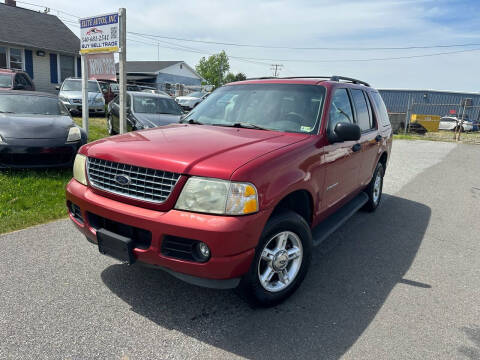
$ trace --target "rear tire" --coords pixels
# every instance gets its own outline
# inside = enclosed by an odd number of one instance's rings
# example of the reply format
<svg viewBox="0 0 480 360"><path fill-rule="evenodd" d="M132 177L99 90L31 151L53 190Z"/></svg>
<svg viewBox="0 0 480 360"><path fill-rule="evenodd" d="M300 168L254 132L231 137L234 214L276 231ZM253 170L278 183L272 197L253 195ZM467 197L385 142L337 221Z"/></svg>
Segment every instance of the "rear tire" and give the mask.
<svg viewBox="0 0 480 360"><path fill-rule="evenodd" d="M294 212L287 210L272 217L267 223L262 234L249 270L242 278L237 291L249 304L255 307L267 307L276 305L288 298L299 287L307 272L311 260L312 238L310 227L302 217Z"/></svg>
<svg viewBox="0 0 480 360"><path fill-rule="evenodd" d="M382 163L379 162L376 167L372 178L370 183L365 191L368 196L368 202L364 205L363 209L367 211L372 212L376 210L380 203L382 194L383 186L384 169Z"/></svg>

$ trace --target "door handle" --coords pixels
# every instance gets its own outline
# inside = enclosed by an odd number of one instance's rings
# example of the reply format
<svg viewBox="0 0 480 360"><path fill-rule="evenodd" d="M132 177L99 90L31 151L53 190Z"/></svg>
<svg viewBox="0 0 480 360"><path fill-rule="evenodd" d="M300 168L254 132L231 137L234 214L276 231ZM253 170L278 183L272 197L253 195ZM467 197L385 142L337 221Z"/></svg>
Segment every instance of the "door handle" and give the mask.
<svg viewBox="0 0 480 360"><path fill-rule="evenodd" d="M352 146L352 150L353 152L357 152L361 149L361 145L358 143Z"/></svg>
<svg viewBox="0 0 480 360"><path fill-rule="evenodd" d="M377 135L375 138L376 142L380 142L383 138L381 135Z"/></svg>

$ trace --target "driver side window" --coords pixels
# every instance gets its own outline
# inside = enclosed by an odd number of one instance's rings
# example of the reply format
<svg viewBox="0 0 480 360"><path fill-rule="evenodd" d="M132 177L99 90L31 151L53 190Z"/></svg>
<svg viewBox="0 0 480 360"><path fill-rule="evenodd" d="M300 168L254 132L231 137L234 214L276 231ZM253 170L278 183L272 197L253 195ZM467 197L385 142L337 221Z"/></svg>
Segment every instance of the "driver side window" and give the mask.
<svg viewBox="0 0 480 360"><path fill-rule="evenodd" d="M343 88L339 88L334 91L331 103L329 113L329 120L327 130L330 133L332 133L337 123L346 122L353 123L353 114L351 104L347 90L348 89Z"/></svg>

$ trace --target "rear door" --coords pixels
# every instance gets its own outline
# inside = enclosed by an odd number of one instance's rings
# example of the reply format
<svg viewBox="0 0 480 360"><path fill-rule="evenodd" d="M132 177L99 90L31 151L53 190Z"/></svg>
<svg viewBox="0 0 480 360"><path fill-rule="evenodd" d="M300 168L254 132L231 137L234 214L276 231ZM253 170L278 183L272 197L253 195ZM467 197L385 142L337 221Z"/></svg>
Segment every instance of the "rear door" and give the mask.
<svg viewBox="0 0 480 360"><path fill-rule="evenodd" d="M361 137L360 141L361 147L361 166L359 169L359 180L360 186L367 185L370 181L372 176L380 146L381 137L378 132L377 126L367 94L361 89L352 89L350 90L355 110L355 119L361 130Z"/></svg>
<svg viewBox="0 0 480 360"><path fill-rule="evenodd" d="M326 209L332 209L343 204L343 200L359 188L358 173L361 163L361 148L357 141L346 141L344 142L338 142L325 146L325 158L326 172L325 193L324 197L325 201ZM327 127L327 134L333 133L336 124L342 122L354 122L353 110L349 93L346 88L336 88L333 93L329 111Z"/></svg>

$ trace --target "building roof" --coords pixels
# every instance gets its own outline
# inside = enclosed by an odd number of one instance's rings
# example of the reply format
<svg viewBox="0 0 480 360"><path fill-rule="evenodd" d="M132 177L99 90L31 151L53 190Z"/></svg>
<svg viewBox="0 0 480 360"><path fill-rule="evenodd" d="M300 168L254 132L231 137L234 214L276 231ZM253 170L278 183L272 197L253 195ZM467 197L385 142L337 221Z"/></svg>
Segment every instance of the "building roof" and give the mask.
<svg viewBox="0 0 480 360"><path fill-rule="evenodd" d="M28 9L0 4L0 12L1 16L0 27L0 42L40 49L60 52L72 54L78 54L80 47L80 40L58 17Z"/></svg>
<svg viewBox="0 0 480 360"><path fill-rule="evenodd" d="M129 73L156 73L174 64L183 63L183 61L127 61L126 66L126 71ZM118 70L118 62L116 65L117 72Z"/></svg>
<svg viewBox="0 0 480 360"><path fill-rule="evenodd" d="M126 61L126 72L130 74L136 73L141 74L150 75L154 75L158 74L162 70L167 68L173 65L182 63L184 65L196 75L199 79L203 79L193 68L183 61ZM118 73L118 69L119 65L118 63L115 64L117 73Z"/></svg>

